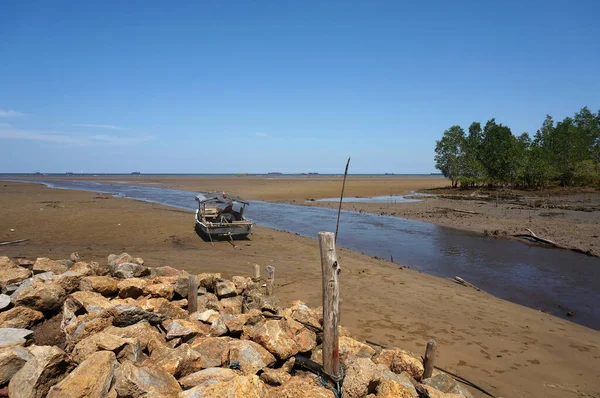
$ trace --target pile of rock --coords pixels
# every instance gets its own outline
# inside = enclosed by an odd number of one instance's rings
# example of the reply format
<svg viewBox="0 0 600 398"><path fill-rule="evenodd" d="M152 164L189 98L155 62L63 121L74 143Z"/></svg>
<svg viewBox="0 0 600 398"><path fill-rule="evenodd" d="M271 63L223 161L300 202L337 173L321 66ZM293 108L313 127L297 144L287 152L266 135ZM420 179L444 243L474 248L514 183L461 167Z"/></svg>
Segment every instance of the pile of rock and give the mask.
<svg viewBox="0 0 600 398"><path fill-rule="evenodd" d="M262 287L246 277L221 278L221 274L203 273L195 276L198 282L197 312L187 314L189 273L169 267L147 268L141 258L134 258L125 254L109 256L106 265L81 261L74 255L71 260L54 261L46 258L31 260L0 258L0 387L8 385L9 397L282 397L335 397L334 390L315 374L299 369L295 361L298 354L321 364L321 309L310 309L299 300L281 309L276 299L262 294ZM451 378L441 372L426 380L420 380L423 370L422 362L418 356L399 349L377 349L354 339L342 327L339 348L345 376L341 388L341 397L466 397L471 396ZM61 328L61 340L52 345L37 345L46 324Z"/></svg>

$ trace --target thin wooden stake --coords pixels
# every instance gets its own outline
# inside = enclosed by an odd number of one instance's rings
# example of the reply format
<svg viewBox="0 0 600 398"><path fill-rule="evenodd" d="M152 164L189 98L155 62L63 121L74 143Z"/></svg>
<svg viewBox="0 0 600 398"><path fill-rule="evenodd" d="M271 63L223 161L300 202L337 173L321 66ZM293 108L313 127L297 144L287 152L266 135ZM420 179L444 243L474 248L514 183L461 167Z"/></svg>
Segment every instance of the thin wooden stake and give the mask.
<svg viewBox="0 0 600 398"><path fill-rule="evenodd" d="M190 314L197 311L198 307L198 281L194 275L190 275L188 283L188 297L187 295L188 303L188 313Z"/></svg>
<svg viewBox="0 0 600 398"><path fill-rule="evenodd" d="M348 171L349 164L351 159L349 156L346 166L345 171L342 188L339 205L337 218L335 235L334 242L335 244L337 241L338 231L339 227L339 223L340 217L343 198L346 179Z"/></svg>
<svg viewBox="0 0 600 398"><path fill-rule="evenodd" d="M432 373L434 368L434 364L437 352L437 345L434 339L428 341L425 354L423 363L424 369L422 377L422 380L426 379L432 376Z"/></svg>
<svg viewBox="0 0 600 398"><path fill-rule="evenodd" d="M266 283L266 294L267 296L271 296L273 295L274 287L274 278L275 268L271 266L267 266L266 268L268 276Z"/></svg>
<svg viewBox="0 0 600 398"><path fill-rule="evenodd" d="M258 264L253 264L253 275L252 280L253 282L257 282L260 281L260 265Z"/></svg>
<svg viewBox="0 0 600 398"><path fill-rule="evenodd" d="M341 268L337 260L335 244L335 235L330 232L318 232L320 248L322 271L323 297L323 340L322 344L323 366L324 373L334 382L338 382L342 379L339 361L339 333L338 328L340 315L339 308L339 285L338 281Z"/></svg>

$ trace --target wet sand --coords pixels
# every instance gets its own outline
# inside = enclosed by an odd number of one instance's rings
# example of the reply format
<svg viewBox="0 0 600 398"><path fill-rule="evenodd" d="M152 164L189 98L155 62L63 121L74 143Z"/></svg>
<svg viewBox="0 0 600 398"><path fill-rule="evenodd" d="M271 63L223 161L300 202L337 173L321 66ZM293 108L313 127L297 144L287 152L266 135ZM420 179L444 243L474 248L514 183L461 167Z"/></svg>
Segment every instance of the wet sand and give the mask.
<svg viewBox="0 0 600 398"><path fill-rule="evenodd" d="M358 337L423 353L428 338L435 338L440 348L439 365L457 373L501 397L600 397L600 332L425 274L343 249L339 253L343 269L341 278L342 324ZM284 302L300 299L315 307L321 304L320 264L318 246L315 240L261 227L246 241L237 241L235 249L227 242L216 242L214 247L194 234L192 212L91 193L50 189L35 184L0 183L0 241L30 238L26 243L0 247L0 255L63 258L76 250L87 260L106 261L107 254L125 251L143 257L150 266L168 265L194 272L223 272L226 276L250 274L252 263L276 266L276 295Z"/></svg>
<svg viewBox="0 0 600 398"><path fill-rule="evenodd" d="M344 194L345 198L379 196L404 195L414 191L425 191L437 194L453 194L449 197L424 198L422 202L412 203L395 203L391 200L386 203L344 203L342 209L390 215L508 238L515 234L527 233L527 227L540 236L554 241L559 244L600 255L600 190L593 189L582 192L565 191L559 189L529 192L508 191L513 198L494 200L480 198L482 192L470 191L449 191L442 188L449 186L449 180L439 176L357 176L349 175L347 181ZM153 176L138 176L76 177L60 177L71 180L81 179L116 184L123 182L197 192L216 191L222 190L245 198L302 205L337 208L338 203L312 202L310 199L335 198L340 196L343 176ZM473 214L454 211L456 209L477 213Z"/></svg>

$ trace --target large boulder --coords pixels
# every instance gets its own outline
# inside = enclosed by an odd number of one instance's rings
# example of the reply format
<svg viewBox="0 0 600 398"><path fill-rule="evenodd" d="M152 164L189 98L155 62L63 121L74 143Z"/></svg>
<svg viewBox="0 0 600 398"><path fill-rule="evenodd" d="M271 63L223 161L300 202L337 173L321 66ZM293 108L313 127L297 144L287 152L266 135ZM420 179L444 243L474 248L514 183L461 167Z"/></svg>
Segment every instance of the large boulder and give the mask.
<svg viewBox="0 0 600 398"><path fill-rule="evenodd" d="M11 347L0 350L0 385L5 385L9 382L13 375L21 369L29 359L33 358L33 356L27 349L20 347Z"/></svg>
<svg viewBox="0 0 600 398"><path fill-rule="evenodd" d="M58 275L55 279L56 283L60 285L65 291L68 294L80 289L80 284L81 280L85 275L78 272L72 271L68 271Z"/></svg>
<svg viewBox="0 0 600 398"><path fill-rule="evenodd" d="M220 318L220 313L214 310L210 309L202 312L195 312L191 314L190 313L189 319L192 320L196 321L200 321L204 323L211 324L215 321Z"/></svg>
<svg viewBox="0 0 600 398"><path fill-rule="evenodd" d="M160 369L149 366L137 366L129 361L124 361L117 369L115 373L113 388L118 397L128 397L132 398L145 397L176 397L182 391L176 379L168 373Z"/></svg>
<svg viewBox="0 0 600 398"><path fill-rule="evenodd" d="M65 378L59 383L51 388L47 396L49 398L76 398L80 397L99 398L103 398L108 395L114 375L114 373L118 365L114 353L109 351L101 351L93 354L86 359L78 366Z"/></svg>
<svg viewBox="0 0 600 398"><path fill-rule="evenodd" d="M234 297L224 298L220 301L222 306L221 313L224 314L242 314L242 310L243 296L236 296Z"/></svg>
<svg viewBox="0 0 600 398"><path fill-rule="evenodd" d="M67 323L63 323L63 330L65 334L66 341L69 347L72 347L80 341L107 328L113 324L113 317L104 313L99 315L91 314L85 314L81 316L77 316Z"/></svg>
<svg viewBox="0 0 600 398"><path fill-rule="evenodd" d="M99 314L105 310L112 307L113 305L109 300L99 293L88 291L78 291L73 293L72 293L67 301L71 300L80 308L84 308L87 313L92 314Z"/></svg>
<svg viewBox="0 0 600 398"><path fill-rule="evenodd" d="M0 269L18 268L19 266L7 256L0 256Z"/></svg>
<svg viewBox="0 0 600 398"><path fill-rule="evenodd" d="M52 272L55 274L60 274L69 271L67 267L61 263L47 258L43 257L41 258L37 258L33 266L33 274L37 274L45 272Z"/></svg>
<svg viewBox="0 0 600 398"><path fill-rule="evenodd" d="M169 300L173 298L174 294L174 285L171 283L164 282L160 283L155 283L151 285L146 286L145 292L153 297L162 297Z"/></svg>
<svg viewBox="0 0 600 398"><path fill-rule="evenodd" d="M118 291L118 281L111 277L107 276L89 276L82 278L80 284L80 291L91 291L96 292L106 297L115 296Z"/></svg>
<svg viewBox="0 0 600 398"><path fill-rule="evenodd" d="M377 365L368 358L353 358L345 362L344 376L344 382L342 386L342 398L361 398L366 396L369 392L369 385L376 379L377 369Z"/></svg>
<svg viewBox="0 0 600 398"><path fill-rule="evenodd" d="M230 337L196 337L190 344L193 349L200 354L200 368L219 367L228 362L229 356L229 343L235 340Z"/></svg>
<svg viewBox="0 0 600 398"><path fill-rule="evenodd" d="M267 398L335 398L335 395L333 391L326 388L312 378L304 377L294 377L279 387L270 389Z"/></svg>
<svg viewBox="0 0 600 398"><path fill-rule="evenodd" d="M72 358L76 363L80 363L98 351L111 351L119 355L119 358L126 358L134 362L141 360L141 347L138 338L126 338L109 333L105 331L101 331L79 341L74 347L71 353ZM127 345L131 346L129 350L123 349Z"/></svg>
<svg viewBox="0 0 600 398"><path fill-rule="evenodd" d="M201 398L205 397L218 398L262 398L266 397L268 393L268 389L256 375L251 376L239 376L233 379L226 381L222 381L214 383L205 383L184 392L180 394L180 398Z"/></svg>
<svg viewBox="0 0 600 398"><path fill-rule="evenodd" d="M111 267L125 263L135 263L135 262L134 258L130 255L126 253L123 253L118 255L112 254L110 254L107 259L107 264Z"/></svg>
<svg viewBox="0 0 600 398"><path fill-rule="evenodd" d="M143 309L147 311L151 311L156 312L163 315L168 319L182 319L187 317L187 312L178 306L168 300L164 298L149 298L144 296L137 299L139 306Z"/></svg>
<svg viewBox="0 0 600 398"><path fill-rule="evenodd" d="M198 282L199 287L203 287L205 289L210 292L214 292L215 290L215 285L217 280L222 278L220 273L201 273L196 276L196 278Z"/></svg>
<svg viewBox="0 0 600 398"><path fill-rule="evenodd" d="M199 334L205 334L207 328L199 322L190 321L183 319L177 319L173 320L168 320L162 323L167 332L166 338L169 340L176 338L182 338L187 340L189 338Z"/></svg>
<svg viewBox="0 0 600 398"><path fill-rule="evenodd" d="M231 365L235 363L245 375L254 375L259 371L271 365L276 361L275 357L260 345L252 341L246 340L231 340L228 345L229 352L227 364Z"/></svg>
<svg viewBox="0 0 600 398"><path fill-rule="evenodd" d="M215 291L216 295L220 298L231 297L236 295L236 286L232 281L223 279L217 279L215 285Z"/></svg>
<svg viewBox="0 0 600 398"><path fill-rule="evenodd" d="M148 281L144 279L130 277L129 279L125 279L118 282L117 286L119 291L119 297L124 298L130 297L135 299L143 295L146 287L148 283Z"/></svg>
<svg viewBox="0 0 600 398"><path fill-rule="evenodd" d="M472 394L467 390L457 383L456 380L447 374L443 373L438 373L429 378L422 381L422 383L426 385L434 388L444 393L453 394L457 394L467 398L472 398Z"/></svg>
<svg viewBox="0 0 600 398"><path fill-rule="evenodd" d="M151 355L144 364L158 368L159 368L177 378L182 377L202 369L202 362L200 359L200 354L189 346L189 345L184 343L176 348L161 347L154 350Z"/></svg>
<svg viewBox="0 0 600 398"><path fill-rule="evenodd" d="M184 272L185 271L181 271L169 266L162 266L160 267L152 268L151 270L152 276L163 277L179 277L182 272Z"/></svg>
<svg viewBox="0 0 600 398"><path fill-rule="evenodd" d="M33 333L31 330L16 328L0 328L0 348L25 345L28 339L32 337Z"/></svg>
<svg viewBox="0 0 600 398"><path fill-rule="evenodd" d="M139 307L131 305L118 305L110 309L110 311L114 318L113 320L113 324L120 327L132 325L145 320L151 324L158 324L165 320L165 316L158 313L145 311Z"/></svg>
<svg viewBox="0 0 600 398"><path fill-rule="evenodd" d="M205 383L225 382L235 378L239 375L234 371L227 368L216 367L208 368L190 374L177 380L184 389L192 388Z"/></svg>
<svg viewBox="0 0 600 398"><path fill-rule="evenodd" d="M269 385L274 386L279 386L286 383L292 377L290 373L280 368L276 369L267 368L261 373L260 378L263 382Z"/></svg>
<svg viewBox="0 0 600 398"><path fill-rule="evenodd" d="M125 339L134 339L138 340L142 349L152 351L149 347L154 343L159 342L159 344L165 340L158 331L147 322L140 322L126 327L121 327L111 326L104 329L104 333L110 334L121 337Z"/></svg>
<svg viewBox="0 0 600 398"><path fill-rule="evenodd" d="M316 334L299 323L288 318L278 320L269 320L245 329L248 333L248 337L252 340L260 344L280 359L284 360L300 352L307 352L316 347Z"/></svg>
<svg viewBox="0 0 600 398"><path fill-rule="evenodd" d="M70 367L67 355L62 350L55 346L32 346L29 350L33 357L27 361L23 367L12 377L8 386L9 396L19 398L42 398L46 395L51 386L56 384L65 377Z"/></svg>
<svg viewBox="0 0 600 398"><path fill-rule="evenodd" d="M220 312L222 308L222 306L217 296L211 293L207 293L197 298L197 308L198 312L203 312L210 309Z"/></svg>
<svg viewBox="0 0 600 398"><path fill-rule="evenodd" d="M390 380L382 379L377 381L374 390L375 388L376 395L367 395L368 398L376 396L376 397L391 398L413 398L417 396L414 395L402 385Z"/></svg>
<svg viewBox="0 0 600 398"><path fill-rule="evenodd" d="M131 278L137 278L147 276L151 273L149 268L142 265L130 262L125 262L127 263L116 264L110 267L111 276L122 279Z"/></svg>
<svg viewBox="0 0 600 398"><path fill-rule="evenodd" d="M400 374L400 373L405 372L415 379L421 379L423 372L423 365L421 360L418 355L409 352L398 348L392 349L384 349L373 359L375 363L382 364L389 368L392 372Z"/></svg>
<svg viewBox="0 0 600 398"><path fill-rule="evenodd" d="M13 302L17 305L25 306L41 312L52 312L60 309L66 297L66 292L59 284L37 280L30 286L17 293L13 298Z"/></svg>
<svg viewBox="0 0 600 398"><path fill-rule="evenodd" d="M0 287L3 289L1 290L6 292L7 286L19 283L31 277L32 274L30 270L23 268L19 267L15 265L14 267L0 267Z"/></svg>

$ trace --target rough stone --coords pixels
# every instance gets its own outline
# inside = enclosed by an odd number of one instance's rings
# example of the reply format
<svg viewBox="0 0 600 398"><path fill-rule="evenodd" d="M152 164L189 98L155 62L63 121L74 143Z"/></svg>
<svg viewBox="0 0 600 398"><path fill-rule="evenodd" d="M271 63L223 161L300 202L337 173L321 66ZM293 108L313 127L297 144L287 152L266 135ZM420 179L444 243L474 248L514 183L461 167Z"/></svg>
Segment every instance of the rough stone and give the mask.
<svg viewBox="0 0 600 398"><path fill-rule="evenodd" d="M160 266L162 267L151 268L152 277L153 276L171 276L178 277L181 273L181 271L169 266Z"/></svg>
<svg viewBox="0 0 600 398"><path fill-rule="evenodd" d="M287 382L292 376L287 372L281 369L265 369L263 373L261 373L260 378L263 382L269 385L274 386L279 386Z"/></svg>
<svg viewBox="0 0 600 398"><path fill-rule="evenodd" d="M464 398L464 396L459 394L449 393L444 393L430 386L426 385L421 385L424 390L429 398Z"/></svg>
<svg viewBox="0 0 600 398"><path fill-rule="evenodd" d="M377 365L368 358L360 357L358 358L352 358L345 363L344 374L344 382L342 386L342 397L347 398L358 398L365 397L369 392L369 386L373 381L377 379Z"/></svg>
<svg viewBox="0 0 600 398"><path fill-rule="evenodd" d="M9 307L12 303L11 301L11 297L5 294L0 294L0 311L3 311L9 308Z"/></svg>
<svg viewBox="0 0 600 398"><path fill-rule="evenodd" d="M377 397L394 398L412 398L417 397L405 387L391 380L382 379L377 382L377 384L375 388Z"/></svg>
<svg viewBox="0 0 600 398"><path fill-rule="evenodd" d="M203 329L200 328L199 322L190 321L182 319L177 319L173 320L168 320L162 323L167 331L166 339L169 340L180 337L186 339L190 337L194 336L198 334L203 334Z"/></svg>
<svg viewBox="0 0 600 398"><path fill-rule="evenodd" d="M327 389L322 386L312 378L304 377L294 377L278 388L271 388L266 398L335 398L335 394L331 390Z"/></svg>
<svg viewBox="0 0 600 398"><path fill-rule="evenodd" d="M95 273L91 266L86 262L80 261L81 262L76 262L70 269L70 271L79 273L80 274L86 276L90 275L94 275Z"/></svg>
<svg viewBox="0 0 600 398"><path fill-rule="evenodd" d="M118 255L114 254L110 254L107 259L107 261L108 265L112 267L112 266L119 265L125 263L129 263L134 262L134 258L130 255L126 253L123 253Z"/></svg>
<svg viewBox="0 0 600 398"><path fill-rule="evenodd" d="M190 344L193 349L200 354L200 368L219 367L228 362L229 354L229 343L235 340L230 337L196 337Z"/></svg>
<svg viewBox="0 0 600 398"><path fill-rule="evenodd" d="M76 398L80 397L99 398L104 398L109 392L116 368L118 364L114 353L109 351L101 351L93 354L82 362L65 378L59 383L51 388L48 394L48 398Z"/></svg>
<svg viewBox="0 0 600 398"><path fill-rule="evenodd" d="M103 330L112 325L113 318L107 314L102 314L98 315L92 314L87 314L73 318L64 328L63 328L68 346L72 347L80 341L91 335L95 334Z"/></svg>
<svg viewBox="0 0 600 398"><path fill-rule="evenodd" d="M227 364L231 365L232 363L236 362L239 364L241 372L246 375L254 375L259 371L273 364L276 360L274 356L257 343L247 340L231 340L228 345L229 352Z"/></svg>
<svg viewBox="0 0 600 398"><path fill-rule="evenodd" d="M212 336L221 336L227 333L228 329L224 322L222 318L218 318L212 323L210 327L209 334Z"/></svg>
<svg viewBox="0 0 600 398"><path fill-rule="evenodd" d="M405 372L412 377L416 379L420 379L423 373L423 364L419 357L415 354L396 348L397 349L384 349L374 358L374 362L387 366L392 372L400 374L400 373Z"/></svg>
<svg viewBox="0 0 600 398"><path fill-rule="evenodd" d="M37 274L45 272L52 272L55 274L60 274L68 271L68 268L64 265L56 261L52 260L48 258L43 257L41 258L37 258L34 264L33 269L33 274Z"/></svg>
<svg viewBox="0 0 600 398"><path fill-rule="evenodd" d="M173 298L174 294L174 285L170 283L157 283L147 286L146 287L145 292L153 297L161 297L165 298L169 300Z"/></svg>
<svg viewBox="0 0 600 398"><path fill-rule="evenodd" d="M0 328L0 348L16 346L22 345L26 344L27 340L31 338L33 334L31 330L16 328Z"/></svg>
<svg viewBox="0 0 600 398"><path fill-rule="evenodd" d="M242 314L242 308L243 296L236 296L234 297L225 298L220 301L222 306L221 313L224 314Z"/></svg>
<svg viewBox="0 0 600 398"><path fill-rule="evenodd" d="M353 339L349 337L339 337L339 353L340 357L344 356L350 353L356 356L361 357L372 358L375 354L375 350L370 346L366 344Z"/></svg>
<svg viewBox="0 0 600 398"><path fill-rule="evenodd" d="M220 318L220 313L214 310L205 310L207 311L199 312L195 312L191 314L189 318L192 320L199 321L206 323L211 324L219 318Z"/></svg>
<svg viewBox="0 0 600 398"><path fill-rule="evenodd" d="M201 296L197 298L198 308L198 312L203 312L210 309L220 312L222 307L220 302L216 295L210 293Z"/></svg>
<svg viewBox="0 0 600 398"><path fill-rule="evenodd" d="M137 278L150 275L150 268L134 263L130 262L125 262L127 263L116 264L110 268L111 275L114 277L123 279L132 278Z"/></svg>
<svg viewBox="0 0 600 398"><path fill-rule="evenodd" d="M423 384L427 385L436 389L444 393L457 394L463 396L467 398L472 398L470 392L463 388L450 376L444 373L438 373L427 379L423 380Z"/></svg>
<svg viewBox="0 0 600 398"><path fill-rule="evenodd" d="M134 346L140 342L136 339L130 338L125 338L102 331L103 332L96 333L78 342L74 347L71 353L72 358L76 363L80 363L96 352L101 350L119 353L121 348L128 344Z"/></svg>
<svg viewBox="0 0 600 398"><path fill-rule="evenodd" d="M144 310L136 306L130 305L118 305L110 309L111 313L114 317L113 321L113 325L118 326L128 326L145 320L151 324L157 324L162 322L165 318L163 315L153 312L144 311Z"/></svg>
<svg viewBox="0 0 600 398"><path fill-rule="evenodd" d="M215 290L215 285L217 280L222 278L220 273L201 273L196 276L198 283L198 285L204 288L209 292L214 292Z"/></svg>
<svg viewBox="0 0 600 398"><path fill-rule="evenodd" d="M179 297L183 298L187 298L188 289L189 281L190 274L185 271L181 271L180 274L176 280L174 284L174 291ZM204 290L204 294L206 292L206 288L201 288Z"/></svg>
<svg viewBox="0 0 600 398"><path fill-rule="evenodd" d="M241 295L248 287L254 284L250 278L238 276L233 276L231 280L234 284L236 288L236 293L237 295Z"/></svg>
<svg viewBox="0 0 600 398"><path fill-rule="evenodd" d="M254 310L249 313L233 315L224 315L223 320L229 331L230 332L235 334L243 332L243 327L247 324L255 324L262 321L262 317L259 311Z"/></svg>
<svg viewBox="0 0 600 398"><path fill-rule="evenodd" d="M259 294L252 294L250 295L246 295L243 304L243 313L251 312L249 311L253 310L264 311L268 311L273 313L277 313L279 309L279 303L278 299L274 296L266 296Z"/></svg>
<svg viewBox="0 0 600 398"><path fill-rule="evenodd" d="M15 265L14 267L0 268L0 286L4 292L8 285L19 283L29 278L33 274L28 269L22 268Z"/></svg>
<svg viewBox="0 0 600 398"><path fill-rule="evenodd" d="M69 259L74 263L76 263L80 261L81 259L81 257L78 252L72 252Z"/></svg>
<svg viewBox="0 0 600 398"><path fill-rule="evenodd" d="M150 357L144 364L147 364L160 369L178 378L182 377L202 369L202 362L200 359L200 354L196 351L188 344L185 343L175 348L162 347L153 351Z"/></svg>
<svg viewBox="0 0 600 398"><path fill-rule="evenodd" d="M19 266L7 256L0 256L0 269L8 269L12 268L14 269L19 268Z"/></svg>
<svg viewBox="0 0 600 398"><path fill-rule="evenodd" d="M269 320L258 324L252 327L247 329L249 338L260 344L280 359L284 360L300 352L307 352L316 347L316 337L315 333L309 330L299 323L288 318L280 320Z"/></svg>
<svg viewBox="0 0 600 398"><path fill-rule="evenodd" d="M65 300L66 294L65 290L58 284L49 282L45 283L42 281L35 281L32 285L17 293L13 300L14 304L25 306L41 312L50 312L59 310Z"/></svg>
<svg viewBox="0 0 600 398"><path fill-rule="evenodd" d="M67 295L79 289L81 280L84 276L84 275L74 271L68 271L59 275L55 279L56 283L59 284L65 291Z"/></svg>
<svg viewBox="0 0 600 398"><path fill-rule="evenodd" d="M25 364L11 379L8 386L9 396L19 398L41 398L45 396L50 388L65 377L70 365L66 354L56 346L32 346L29 350L34 357L28 360Z"/></svg>
<svg viewBox="0 0 600 398"><path fill-rule="evenodd" d="M223 279L217 279L215 285L215 291L216 295L220 298L231 297L236 295L236 286L232 281Z"/></svg>
<svg viewBox="0 0 600 398"><path fill-rule="evenodd" d="M143 279L130 277L129 279L125 279L118 282L117 286L119 291L119 298L125 298L130 297L135 299L143 295L148 283L147 280Z"/></svg>
<svg viewBox="0 0 600 398"><path fill-rule="evenodd" d="M118 291L118 281L111 277L105 276L89 276L82 278L80 284L80 291L92 291L100 294L106 297L115 296Z"/></svg>
<svg viewBox="0 0 600 398"><path fill-rule="evenodd" d="M161 341L163 340L162 335L153 327L147 322L141 322L125 327L119 327L113 326L107 327L104 331L104 333L110 334L127 339L137 339L139 342L142 349L145 350L150 346L152 342Z"/></svg>
<svg viewBox="0 0 600 398"><path fill-rule="evenodd" d="M225 382L233 379L239 375L232 370L227 368L214 367L210 368L207 368L190 374L177 380L184 389L192 388L205 383Z"/></svg>
<svg viewBox="0 0 600 398"><path fill-rule="evenodd" d="M19 266L30 269L32 269L35 262L29 259L20 257L22 258L17 258L15 259L15 263ZM0 259L0 268L2 268L2 262Z"/></svg>
<svg viewBox="0 0 600 398"><path fill-rule="evenodd" d="M99 293L88 291L78 291L70 294L68 301L72 300L77 306L84 308L87 313L94 314L98 314L114 305L106 298Z"/></svg>
<svg viewBox="0 0 600 398"><path fill-rule="evenodd" d="M222 381L214 383L205 383L184 392L180 394L180 398L205 398L209 397L214 398L263 398L267 396L268 392L267 388L258 377L259 376L239 376L227 381Z"/></svg>
<svg viewBox="0 0 600 398"><path fill-rule="evenodd" d="M44 314L30 308L18 306L20 307L14 307L7 311L0 313L0 328L11 328L28 329L43 319L44 319Z"/></svg>
<svg viewBox="0 0 600 398"><path fill-rule="evenodd" d="M175 378L161 369L149 366L136 366L130 361L124 361L117 369L115 373L113 388L118 397L128 397L132 398L147 397L176 397L181 392L181 388Z"/></svg>
<svg viewBox="0 0 600 398"><path fill-rule="evenodd" d="M33 358L33 356L27 349L20 347L13 347L0 350L0 385L6 385L17 371L21 369L29 359Z"/></svg>

